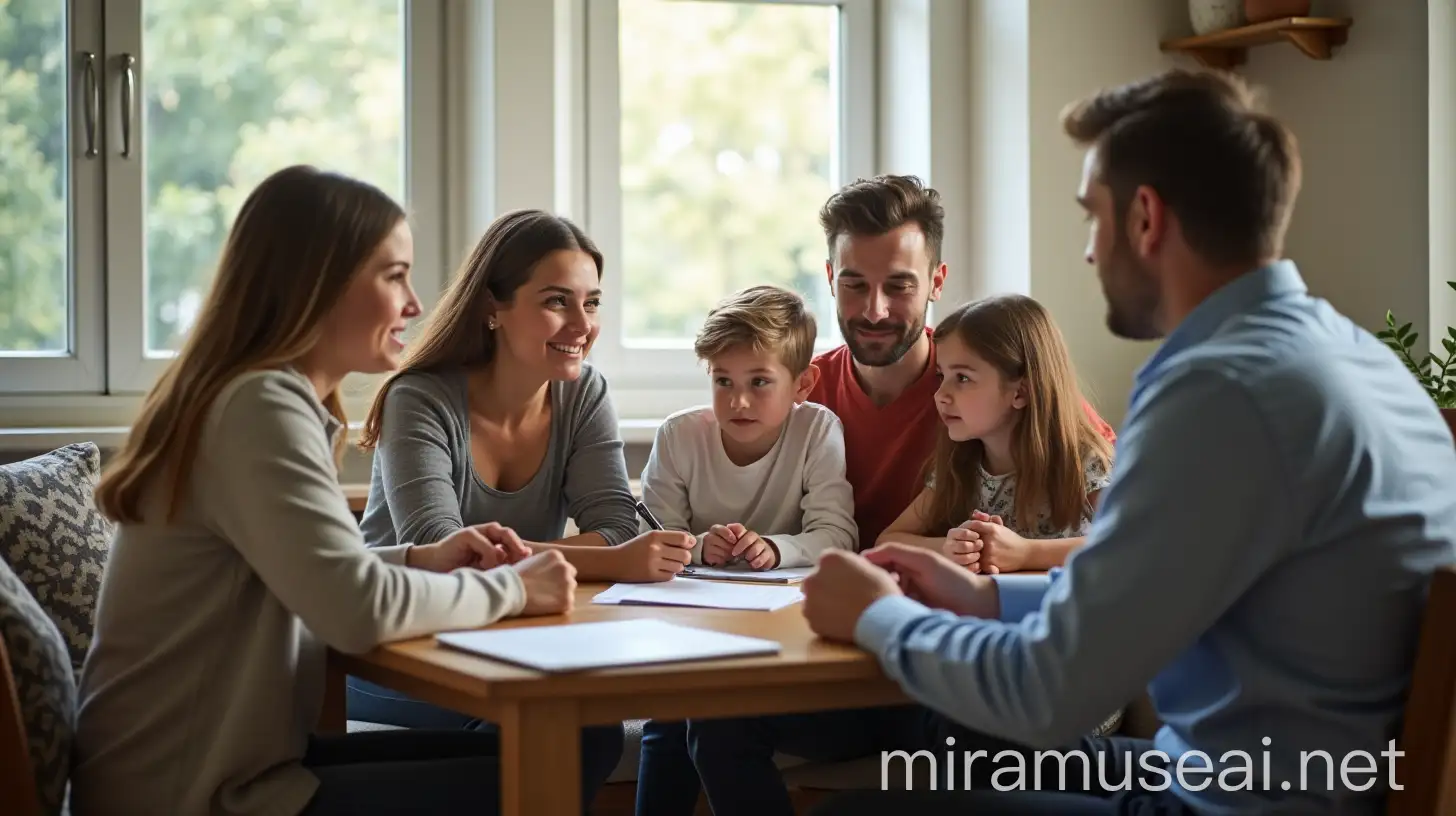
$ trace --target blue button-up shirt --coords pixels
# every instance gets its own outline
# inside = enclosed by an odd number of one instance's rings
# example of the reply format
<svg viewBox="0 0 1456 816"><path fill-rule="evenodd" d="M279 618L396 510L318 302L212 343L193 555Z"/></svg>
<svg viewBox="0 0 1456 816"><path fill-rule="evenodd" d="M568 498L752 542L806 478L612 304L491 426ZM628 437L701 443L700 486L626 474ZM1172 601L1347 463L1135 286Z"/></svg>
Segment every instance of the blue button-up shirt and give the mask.
<svg viewBox="0 0 1456 816"><path fill-rule="evenodd" d="M1171 791L1200 812L1245 814L1278 799L1322 812L1377 813L1390 781L1391 742L1397 737L1430 573L1456 558L1456 446L1436 406L1390 350L1323 300L1310 296L1294 264L1285 261L1242 275L1207 298L1172 333L1138 373L1109 486L1104 491L1086 545L1050 576L1000 576L1001 620L963 619L897 595L875 602L858 621L855 637L913 697L969 727L1040 748L1069 744L1146 689L1163 723L1153 745L1186 769L1170 778ZM1320 751L1302 765L1300 752Z"/></svg>

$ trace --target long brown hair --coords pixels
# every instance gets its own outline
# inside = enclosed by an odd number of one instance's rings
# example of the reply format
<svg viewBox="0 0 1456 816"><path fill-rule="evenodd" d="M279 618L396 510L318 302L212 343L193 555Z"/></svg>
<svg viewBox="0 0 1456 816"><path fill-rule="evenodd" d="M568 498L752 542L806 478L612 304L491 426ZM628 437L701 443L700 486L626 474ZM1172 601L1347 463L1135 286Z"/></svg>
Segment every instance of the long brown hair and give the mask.
<svg viewBox="0 0 1456 816"><path fill-rule="evenodd" d="M1112 458L1111 445L1097 429L1083 406L1083 397L1062 335L1046 309L1030 297L1006 294L974 301L958 308L939 323L932 338L938 344L954 336L1011 381L1025 380L1027 403L1012 431L1011 449L1016 471L1015 524L1023 533L1033 531L1038 511L1048 511L1052 525L1060 529L1072 528L1082 516L1086 502L1085 469L1091 457L1099 457L1106 467ZM945 530L963 523L982 503L980 470L985 448L980 440L954 442L942 428L933 457L927 465L934 477L934 497L928 515L932 530Z"/></svg>
<svg viewBox="0 0 1456 816"><path fill-rule="evenodd" d="M377 445L381 431L384 401L394 379L410 371L475 366L491 361L495 351L495 336L484 323L489 305L512 303L517 290L526 283L536 265L550 253L562 250L581 250L593 258L599 278L603 269L603 257L593 241L571 220L539 210L516 210L500 216L487 229L456 274L422 328L419 338L411 343L401 366L377 390L357 445L365 450Z"/></svg>
<svg viewBox="0 0 1456 816"><path fill-rule="evenodd" d="M230 381L247 372L290 364L314 348L322 320L340 299L353 277L405 216L401 206L378 188L358 180L300 165L282 169L261 182L247 197L227 237L212 285L182 348L149 393L125 443L97 487L96 498L101 511L118 522L141 522L143 495L157 479L166 479L166 517L171 519L184 492L205 417L216 397ZM323 399L328 410L342 422L344 418L337 391Z"/></svg>

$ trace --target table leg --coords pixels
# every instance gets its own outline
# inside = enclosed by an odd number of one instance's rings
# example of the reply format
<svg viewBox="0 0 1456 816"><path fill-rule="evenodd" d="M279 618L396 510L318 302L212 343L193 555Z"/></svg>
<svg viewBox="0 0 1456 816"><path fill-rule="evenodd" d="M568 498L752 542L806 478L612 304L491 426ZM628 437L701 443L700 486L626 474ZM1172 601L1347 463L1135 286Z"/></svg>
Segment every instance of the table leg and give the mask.
<svg viewBox="0 0 1456 816"><path fill-rule="evenodd" d="M347 674L331 658L326 665L324 696L320 719L317 729L318 733L326 735L335 735L347 733L347 704L346 691Z"/></svg>
<svg viewBox="0 0 1456 816"><path fill-rule="evenodd" d="M503 815L508 816L570 816L581 812L580 716L575 700L523 700L507 709L501 718L501 770Z"/></svg>

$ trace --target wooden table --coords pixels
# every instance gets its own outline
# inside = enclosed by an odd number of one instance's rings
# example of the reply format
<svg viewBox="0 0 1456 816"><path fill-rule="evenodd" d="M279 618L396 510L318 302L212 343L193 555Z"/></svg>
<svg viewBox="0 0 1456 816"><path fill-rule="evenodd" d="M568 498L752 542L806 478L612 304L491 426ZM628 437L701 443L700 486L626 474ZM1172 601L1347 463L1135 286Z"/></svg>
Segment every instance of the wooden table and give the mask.
<svg viewBox="0 0 1456 816"><path fill-rule="evenodd" d="M356 514L361 514L366 509L370 485L366 483L349 483L342 486L351 511Z"/></svg>
<svg viewBox="0 0 1456 816"><path fill-rule="evenodd" d="M583 583L576 592L574 610L567 615L510 619L495 627L515 627L647 617L731 633L776 640L783 645L780 654L768 657L714 660L556 675L539 673L437 646L429 637L386 645L360 656L331 653L326 727L343 730L344 675L351 674L436 704L499 724L501 735L502 803L506 816L545 816L580 813L580 728L644 718L678 719L778 713L907 703L910 699L882 673L875 659L854 647L820 641L809 629L798 604L773 612L591 604L591 598L609 585Z"/></svg>

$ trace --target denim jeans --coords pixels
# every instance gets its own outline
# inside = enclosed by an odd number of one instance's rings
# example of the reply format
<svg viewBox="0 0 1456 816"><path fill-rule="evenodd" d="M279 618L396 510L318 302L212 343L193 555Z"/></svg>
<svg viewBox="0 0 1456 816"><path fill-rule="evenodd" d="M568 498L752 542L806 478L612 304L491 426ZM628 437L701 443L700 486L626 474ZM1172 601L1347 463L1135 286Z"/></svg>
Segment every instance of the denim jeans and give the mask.
<svg viewBox="0 0 1456 816"><path fill-rule="evenodd" d="M840 793L823 801L810 810L810 816L877 816L898 810L931 816L987 813L1002 816L1195 816L1195 812L1169 791L1155 789L1166 786L1169 778L1160 774L1155 777L1149 766L1170 772L1170 763L1165 753L1143 758L1154 747L1150 741L1125 737L1088 736L1072 747L1080 750L1092 769L1084 777L1080 760L1067 759L1065 777L1061 758L1044 754L1039 778L1036 774L1036 756L1033 750L989 738L957 739L953 756L964 757L960 750L988 750L987 760L976 759L969 791L958 767L947 781L954 783L935 790L857 790ZM1006 748L1021 754L1024 775L1007 769L1000 780L993 778L997 769L1018 768L1010 759L996 759L997 752ZM995 790L993 783L1016 790ZM1034 789L1036 779L1042 780L1040 789ZM1122 789L1103 788L1104 782ZM974 733L961 728L963 737Z"/></svg>
<svg viewBox="0 0 1456 816"><path fill-rule="evenodd" d="M466 813L494 816L501 811L498 760L489 733L464 731L408 730L369 732L311 738L303 763L318 779L320 785L300 816L427 816Z"/></svg>
<svg viewBox="0 0 1456 816"><path fill-rule="evenodd" d="M697 772L688 747L686 722L650 720L644 724L637 782L635 816L693 816L701 788Z"/></svg>
<svg viewBox="0 0 1456 816"><path fill-rule="evenodd" d="M692 719L688 724L688 740L693 760L715 816L794 816L795 811L773 756L777 752L815 762L839 762L875 755L882 750L904 750L910 753L928 744L930 712L919 706L905 706L841 710L743 718Z"/></svg>
<svg viewBox="0 0 1456 816"><path fill-rule="evenodd" d="M482 734L493 747L490 756L498 756L498 728L494 724L421 701L395 691L351 676L347 688L347 716L352 719L397 726L409 729L459 730ZM619 764L623 753L624 739L623 727L619 724L612 726L594 726L583 729L581 736L581 756L583 812L587 812L596 794Z"/></svg>

